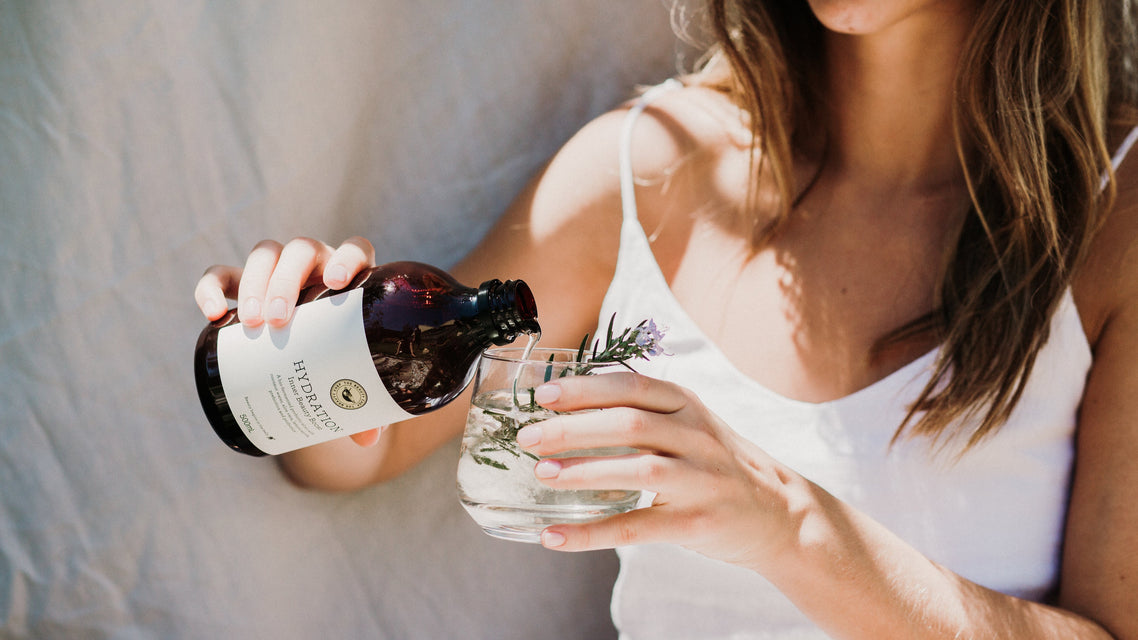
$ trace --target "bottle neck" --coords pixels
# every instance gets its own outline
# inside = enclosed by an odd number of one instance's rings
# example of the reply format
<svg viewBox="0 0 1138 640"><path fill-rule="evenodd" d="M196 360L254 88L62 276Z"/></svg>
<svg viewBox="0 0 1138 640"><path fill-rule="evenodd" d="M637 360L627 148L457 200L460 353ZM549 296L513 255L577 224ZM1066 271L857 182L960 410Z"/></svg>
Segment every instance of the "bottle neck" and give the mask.
<svg viewBox="0 0 1138 640"><path fill-rule="evenodd" d="M495 335L491 339L495 345L504 345L513 342L520 333L534 334L541 332L537 319L537 308L531 291L526 283L520 280L510 280L505 282L495 279L482 283L477 292L477 303L479 316L487 319Z"/></svg>

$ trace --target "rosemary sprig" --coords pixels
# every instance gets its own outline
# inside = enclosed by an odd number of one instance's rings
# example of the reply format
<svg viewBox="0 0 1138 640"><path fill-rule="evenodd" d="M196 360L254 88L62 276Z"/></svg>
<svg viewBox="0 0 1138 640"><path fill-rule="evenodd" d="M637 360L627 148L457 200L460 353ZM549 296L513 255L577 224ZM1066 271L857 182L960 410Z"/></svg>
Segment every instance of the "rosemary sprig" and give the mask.
<svg viewBox="0 0 1138 640"><path fill-rule="evenodd" d="M664 334L651 319L644 320L633 327L624 329L618 334L614 332L615 313L608 322L603 349L599 339L593 342L591 351L588 351L590 335L586 334L580 343L575 360L577 366L564 368L559 377L571 375L590 375L594 364L619 364L634 372L628 361L634 359L646 359L660 355L668 355L661 345ZM494 430L484 429L485 444L476 452L470 452L475 463L505 470L509 469L504 463L482 454L503 451L518 459L524 455L536 461L538 457L520 448L516 442L517 432L523 427L544 420L545 416L519 421L516 414L505 414L483 408L483 412L499 424ZM523 404L519 399L516 379L512 390L514 410L526 413L549 412L536 404L534 388L526 389L529 396L528 402ZM544 378L545 383L552 379L553 356L550 356Z"/></svg>
<svg viewBox="0 0 1138 640"><path fill-rule="evenodd" d="M541 421L541 417L520 422L513 416L483 409L483 413L493 419L500 425L493 431L483 430L487 443L479 449L479 453L490 453L496 451L503 451L519 459L524 455L536 461L540 459L535 455L518 447L516 440L517 432L522 428L531 424ZM505 470L508 468L502 463L481 455L471 454L477 464L485 464Z"/></svg>
<svg viewBox="0 0 1138 640"><path fill-rule="evenodd" d="M604 348L600 349L599 338L594 344L589 361L593 363L618 363L635 372L628 361L635 358L644 359L659 355L666 355L660 344L664 334L651 319L643 320L633 328L625 328L618 336L614 337L615 314L611 317L607 327Z"/></svg>

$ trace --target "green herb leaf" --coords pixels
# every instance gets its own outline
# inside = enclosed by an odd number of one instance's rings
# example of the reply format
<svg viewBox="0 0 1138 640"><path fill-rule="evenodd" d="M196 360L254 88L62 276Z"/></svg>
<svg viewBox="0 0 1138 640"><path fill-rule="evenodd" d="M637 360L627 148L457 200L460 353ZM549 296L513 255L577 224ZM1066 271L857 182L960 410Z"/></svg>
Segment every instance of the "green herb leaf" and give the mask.
<svg viewBox="0 0 1138 640"><path fill-rule="evenodd" d="M593 342L591 356L586 359L585 354L589 344L590 335L586 334L578 347L576 361L580 367L566 367L558 377L590 373L583 368L589 364L620 364L631 371L636 372L627 361L635 358L646 359L659 355L668 355L660 345L663 333L652 320L646 319L631 328L625 328L618 335L614 332L616 313L610 317L606 332L603 350L599 338ZM539 457L519 447L516 442L517 433L523 427L541 421L543 417L520 421L516 415L501 414L495 411L482 410L499 424L498 428L492 431L485 430L486 445L479 449L480 453L504 452L518 459L524 455L536 461ZM519 399L518 382L515 378L512 390L513 407L517 412L535 413L543 410L536 402L534 387L527 389L529 403L523 406ZM485 456L471 453L476 463L504 470L509 469L505 464ZM552 377L553 356L550 356L544 378L548 383Z"/></svg>
<svg viewBox="0 0 1138 640"><path fill-rule="evenodd" d="M490 466L496 468L503 470L508 470L508 467L504 464L487 457L474 454L472 454L472 457L477 464Z"/></svg>

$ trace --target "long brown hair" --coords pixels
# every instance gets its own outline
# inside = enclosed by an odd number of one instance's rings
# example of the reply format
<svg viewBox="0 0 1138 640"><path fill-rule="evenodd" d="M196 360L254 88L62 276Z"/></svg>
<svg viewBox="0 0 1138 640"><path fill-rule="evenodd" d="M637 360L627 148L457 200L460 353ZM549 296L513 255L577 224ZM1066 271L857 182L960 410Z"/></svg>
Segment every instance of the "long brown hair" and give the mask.
<svg viewBox="0 0 1138 640"><path fill-rule="evenodd" d="M1050 318L1060 302L1102 216L1113 198L1113 178L1106 138L1108 121L1136 103L1135 24L1138 11L1131 0L1013 0L979 3L976 21L958 63L954 117L957 146L972 205L939 286L936 309L881 338L880 346L932 331L942 346L932 375L896 435L965 436L969 448L1004 423L1020 398L1037 354L1048 338ZM823 29L804 0L708 0L707 21L716 55L728 62L730 73L717 87L730 92L750 116L755 174L779 194L781 213L755 235L757 245L778 232L804 186L794 183L793 159L820 119L818 93L824 71L819 51ZM979 418L969 433L956 434L965 419ZM1105 190L1100 187L1103 175L1112 178Z"/></svg>

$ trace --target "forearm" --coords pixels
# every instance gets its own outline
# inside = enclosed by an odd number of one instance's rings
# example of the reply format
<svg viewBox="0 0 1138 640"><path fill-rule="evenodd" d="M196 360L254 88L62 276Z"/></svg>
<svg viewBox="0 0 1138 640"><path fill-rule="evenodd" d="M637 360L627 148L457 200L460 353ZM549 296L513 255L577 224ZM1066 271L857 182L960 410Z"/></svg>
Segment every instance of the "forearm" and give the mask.
<svg viewBox="0 0 1138 640"><path fill-rule="evenodd" d="M1096 623L1067 611L1011 597L977 585L941 567L865 515L858 512L812 485L800 489L809 493L796 542L761 570L806 614L835 638L850 639L914 638L1067 640L1088 638L1105 639L1113 637Z"/></svg>
<svg viewBox="0 0 1138 640"><path fill-rule="evenodd" d="M359 489L381 481L385 459L391 444L390 434L385 433L380 436L379 443L368 447L360 446L347 437L285 453L276 458L281 470L289 480L299 487L329 491L349 491Z"/></svg>
<svg viewBox="0 0 1138 640"><path fill-rule="evenodd" d="M352 491L392 479L408 470L461 433L466 412L470 402L468 390L447 405L427 414L389 426L381 433L378 443L372 446L360 446L347 437L290 452L277 457L281 469L290 480L301 487L330 491Z"/></svg>

